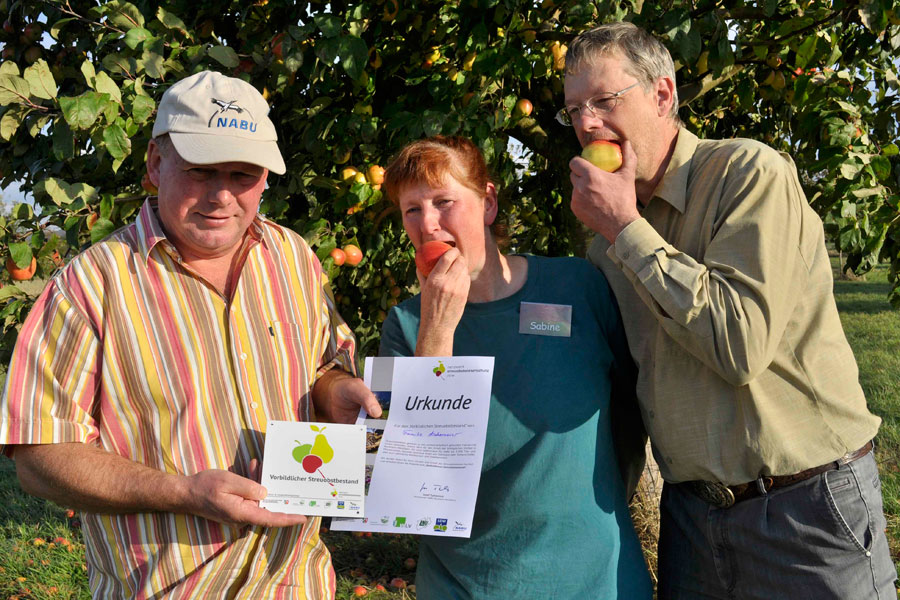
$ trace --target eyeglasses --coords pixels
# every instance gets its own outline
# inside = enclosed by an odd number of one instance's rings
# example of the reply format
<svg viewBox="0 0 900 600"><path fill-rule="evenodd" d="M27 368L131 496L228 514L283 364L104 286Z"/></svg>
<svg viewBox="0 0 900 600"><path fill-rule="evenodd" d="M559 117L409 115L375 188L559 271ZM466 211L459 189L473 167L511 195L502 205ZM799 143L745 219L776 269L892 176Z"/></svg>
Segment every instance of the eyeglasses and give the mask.
<svg viewBox="0 0 900 600"><path fill-rule="evenodd" d="M593 116L598 116L611 112L616 106L620 97L633 88L637 86L641 82L637 82L615 93L607 93L599 95L589 99L581 105L574 105L565 107L561 109L556 113L555 117L558 122L565 126L572 126L575 119L580 116L582 107L587 108Z"/></svg>

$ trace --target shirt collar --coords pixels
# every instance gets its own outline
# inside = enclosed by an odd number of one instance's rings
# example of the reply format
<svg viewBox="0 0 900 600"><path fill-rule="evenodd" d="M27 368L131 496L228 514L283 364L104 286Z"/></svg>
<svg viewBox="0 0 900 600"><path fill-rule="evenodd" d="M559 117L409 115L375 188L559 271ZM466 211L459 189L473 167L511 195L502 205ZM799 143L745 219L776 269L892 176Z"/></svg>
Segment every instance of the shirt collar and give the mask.
<svg viewBox="0 0 900 600"><path fill-rule="evenodd" d="M688 183L691 161L699 142L698 137L684 128L680 128L678 133L674 150L664 175L654 192L653 196L666 201L680 212L684 212L686 205Z"/></svg>
<svg viewBox="0 0 900 600"><path fill-rule="evenodd" d="M157 214L157 204L156 200L147 199L143 204L136 220L137 236L137 248L142 260L147 261L150 253L157 244L164 243L170 248L173 253L177 253L177 249L168 239L160 223ZM250 225L249 231L250 237L255 241L267 245L262 225L263 219L258 213Z"/></svg>

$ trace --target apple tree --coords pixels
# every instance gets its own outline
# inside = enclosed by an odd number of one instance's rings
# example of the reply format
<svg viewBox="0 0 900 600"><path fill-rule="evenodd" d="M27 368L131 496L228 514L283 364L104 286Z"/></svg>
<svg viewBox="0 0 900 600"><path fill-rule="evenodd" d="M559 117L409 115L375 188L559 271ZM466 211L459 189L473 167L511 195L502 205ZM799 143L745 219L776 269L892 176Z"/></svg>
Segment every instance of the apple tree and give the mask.
<svg viewBox="0 0 900 600"><path fill-rule="evenodd" d="M19 182L33 200L0 220L0 254L24 269L37 256L37 277L49 277L59 262L132 219L149 191L141 183L154 112L162 92L177 80L201 69L215 69L251 82L269 99L288 169L284 176L271 176L260 208L268 217L303 234L321 258L342 311L368 353L377 345L378 330L388 308L417 290L411 249L394 208L380 191L381 168L405 142L437 134L470 136L486 154L500 189L511 250L552 254L581 254L589 237L568 210L568 159L579 151L574 134L552 118L563 102L563 70L567 43L582 30L607 21L629 19L664 39L676 60L682 120L699 136L758 138L794 156L812 205L819 211L836 246L848 256L847 267L862 272L883 260L892 263L893 301L900 306L900 158L898 154L898 55L900 51L899 0L768 0L764 2L552 0L464 0L254 1L0 0L2 57L0 73L0 182ZM4 336L0 353L9 352L16 326L34 298L11 283L5 270L0 297Z"/></svg>

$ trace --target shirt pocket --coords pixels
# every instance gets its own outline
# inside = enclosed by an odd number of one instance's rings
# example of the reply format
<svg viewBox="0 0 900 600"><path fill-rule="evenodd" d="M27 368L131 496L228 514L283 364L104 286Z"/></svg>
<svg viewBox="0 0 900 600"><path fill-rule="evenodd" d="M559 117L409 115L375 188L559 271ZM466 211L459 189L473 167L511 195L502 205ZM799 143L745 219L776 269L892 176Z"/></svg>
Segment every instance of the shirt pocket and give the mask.
<svg viewBox="0 0 900 600"><path fill-rule="evenodd" d="M276 389L279 396L288 400L293 406L292 414L303 419L308 407L308 396L311 382L316 368L315 361L310 361L310 335L304 327L296 323L281 321L271 321L268 328L271 346L269 360L270 368L262 367L265 371L265 385Z"/></svg>

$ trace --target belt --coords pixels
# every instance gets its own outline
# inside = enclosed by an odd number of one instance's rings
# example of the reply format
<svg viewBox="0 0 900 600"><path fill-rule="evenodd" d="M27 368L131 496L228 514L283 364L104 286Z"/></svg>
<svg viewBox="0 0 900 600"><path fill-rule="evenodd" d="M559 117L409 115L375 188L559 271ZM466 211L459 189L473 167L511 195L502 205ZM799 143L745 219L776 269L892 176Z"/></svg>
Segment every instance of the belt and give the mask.
<svg viewBox="0 0 900 600"><path fill-rule="evenodd" d="M874 442L870 441L861 448L846 454L834 461L790 475L776 476L762 476L755 481L728 486L718 482L706 481L701 480L684 482L680 484L700 498L718 508L728 508L738 502L765 494L771 490L787 486L799 482L828 471L835 470L864 456L873 450Z"/></svg>

